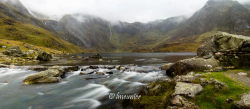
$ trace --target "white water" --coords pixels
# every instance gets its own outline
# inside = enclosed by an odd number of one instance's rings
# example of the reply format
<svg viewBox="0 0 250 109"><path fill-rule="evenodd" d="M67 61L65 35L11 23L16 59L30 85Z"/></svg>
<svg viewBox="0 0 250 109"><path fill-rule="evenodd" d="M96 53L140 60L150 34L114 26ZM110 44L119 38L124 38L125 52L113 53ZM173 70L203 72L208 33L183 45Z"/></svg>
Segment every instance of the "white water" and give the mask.
<svg viewBox="0 0 250 109"><path fill-rule="evenodd" d="M94 73L89 75L78 75L82 71L69 72L62 82L54 84L39 85L35 85L27 86L22 84L22 80L29 75L36 72L28 70L19 68L18 69L0 68L0 95L1 99L5 99L6 100L0 103L0 109L8 108L11 109L27 109L29 108L34 109L42 106L46 109L48 108L53 109L94 109L102 105L103 101L102 100L107 97L110 92L117 92L132 93L136 92L136 89L141 88L138 86L145 86L149 81L153 81L165 77L160 71L152 71L145 73L140 73L135 71L131 71L132 67L130 70L124 72L118 71L113 74L107 75L98 75ZM105 77L105 78L85 80L84 78L96 76ZM110 70L101 68L96 70L96 72L106 72ZM22 104L16 104L20 102ZM8 93L5 92L8 91Z"/></svg>

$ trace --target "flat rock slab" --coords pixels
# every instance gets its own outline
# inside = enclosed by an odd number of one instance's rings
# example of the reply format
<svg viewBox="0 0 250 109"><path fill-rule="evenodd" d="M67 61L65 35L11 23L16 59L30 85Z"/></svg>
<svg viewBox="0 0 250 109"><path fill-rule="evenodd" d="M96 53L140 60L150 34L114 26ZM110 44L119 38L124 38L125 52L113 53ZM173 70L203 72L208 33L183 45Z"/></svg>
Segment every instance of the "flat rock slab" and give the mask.
<svg viewBox="0 0 250 109"><path fill-rule="evenodd" d="M199 84L186 83L182 82L177 82L176 87L175 85L175 90L174 95L182 95L190 97L193 97L191 98L196 97L194 96L203 90L203 89L201 85Z"/></svg>

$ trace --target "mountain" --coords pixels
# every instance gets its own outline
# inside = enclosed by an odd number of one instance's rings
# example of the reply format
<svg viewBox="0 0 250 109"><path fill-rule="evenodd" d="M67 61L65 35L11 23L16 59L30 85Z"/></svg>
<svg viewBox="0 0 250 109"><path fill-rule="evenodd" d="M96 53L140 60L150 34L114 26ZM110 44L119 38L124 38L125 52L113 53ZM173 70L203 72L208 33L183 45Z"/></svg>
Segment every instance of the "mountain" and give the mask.
<svg viewBox="0 0 250 109"><path fill-rule="evenodd" d="M163 42L152 49L156 51L174 51L173 48L177 48L175 50L186 50L188 51L193 49L191 48L196 48L199 44L200 42L195 41L201 36L212 33L216 31L222 31L235 34L239 34L243 35L250 36L250 11L243 5L236 1L232 0L209 0L205 5L204 7L199 10L192 16L173 30L167 33L169 37Z"/></svg>
<svg viewBox="0 0 250 109"><path fill-rule="evenodd" d="M218 31L225 31L225 32L241 34L246 35L250 35L249 29L250 27L250 13L248 9L247 9L242 5L238 2L233 0L209 0L205 6L197 12L183 24L178 29L173 35L171 38L176 39L180 37L185 37L197 35L207 32L215 30Z"/></svg>
<svg viewBox="0 0 250 109"><path fill-rule="evenodd" d="M0 15L10 18L14 21L20 23L21 25L28 24L42 30L48 36L55 37L66 42L67 41L83 48L92 49L101 52L165 52L188 51L195 51L198 46L201 42L202 37L205 37L210 34L217 31L222 31L235 34L240 34L250 36L250 11L248 8L250 5L246 4L240 4L239 2L232 0L208 0L204 7L197 11L192 16L188 18L181 16L158 20L147 23L136 22L132 23L124 22L113 23L99 17L83 14L71 14L63 16L60 20L51 20L45 15L32 11L26 9L20 2L15 2L18 0L13 0L6 2L0 4ZM28 31L28 26L21 26L26 28ZM28 34L33 32L27 32Z"/></svg>
<svg viewBox="0 0 250 109"><path fill-rule="evenodd" d="M107 21L97 17L85 15L78 14L74 14L72 15L66 15L58 21L46 20L44 22L49 28L49 29L58 33L59 33L62 38L71 42L79 46L91 49L96 49L100 51L112 51L115 47L110 43L109 38L110 40L110 23Z"/></svg>
<svg viewBox="0 0 250 109"><path fill-rule="evenodd" d="M5 40L9 40L9 42L15 41L24 43L30 44L41 47L45 47L45 48L58 50L64 52L80 52L84 51L81 48L74 45L62 39L52 32L48 31L45 27L46 27L41 21L33 17L25 7L17 0L8 0L4 1L0 1L0 38L2 41Z"/></svg>
<svg viewBox="0 0 250 109"><path fill-rule="evenodd" d="M177 17L169 18L164 20L160 20L148 23L143 23L137 22L133 23L121 22L115 24L101 18L89 15L77 14L73 14L71 15L66 15L58 21L50 20L44 20L43 22L50 30L60 34L61 37L66 40L82 47L93 49L97 50L101 52L111 52L130 51L137 50L141 48L155 46L156 43L160 42L162 38L166 37L165 34L170 31L177 27L180 23L186 20L186 18L181 16Z"/></svg>

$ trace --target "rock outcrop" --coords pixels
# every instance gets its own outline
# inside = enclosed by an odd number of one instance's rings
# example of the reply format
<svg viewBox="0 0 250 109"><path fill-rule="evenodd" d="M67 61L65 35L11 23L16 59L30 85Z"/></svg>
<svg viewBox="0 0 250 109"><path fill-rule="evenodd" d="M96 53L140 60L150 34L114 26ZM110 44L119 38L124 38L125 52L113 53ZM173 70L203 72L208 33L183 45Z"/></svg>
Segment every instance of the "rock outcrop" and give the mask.
<svg viewBox="0 0 250 109"><path fill-rule="evenodd" d="M8 48L5 52L4 50L3 54L5 55L17 57L22 57L26 55L21 51L21 49L19 47L15 46L13 47Z"/></svg>
<svg viewBox="0 0 250 109"><path fill-rule="evenodd" d="M166 70L166 74L171 77L173 77L177 75L184 75L191 71L206 71L211 70L219 66L219 61L213 58L208 59L200 58L192 58L183 60L177 62L171 66Z"/></svg>
<svg viewBox="0 0 250 109"><path fill-rule="evenodd" d="M250 64L250 56L249 58L250 52L250 38L245 36L238 35L234 35L222 32L219 32L209 37L205 41L197 50L197 57L192 58L179 61L172 65L162 66L166 72L167 76L173 77L177 75L184 75L191 71L219 71L223 70L223 67L240 67L249 66Z"/></svg>
<svg viewBox="0 0 250 109"><path fill-rule="evenodd" d="M235 35L222 32L220 32L210 37L199 47L197 51L197 55L200 57L205 57L207 58L214 57L219 60L222 65L227 66L236 66L234 67L249 66L250 64L250 57L248 56L250 53L250 37L243 36L239 35Z"/></svg>

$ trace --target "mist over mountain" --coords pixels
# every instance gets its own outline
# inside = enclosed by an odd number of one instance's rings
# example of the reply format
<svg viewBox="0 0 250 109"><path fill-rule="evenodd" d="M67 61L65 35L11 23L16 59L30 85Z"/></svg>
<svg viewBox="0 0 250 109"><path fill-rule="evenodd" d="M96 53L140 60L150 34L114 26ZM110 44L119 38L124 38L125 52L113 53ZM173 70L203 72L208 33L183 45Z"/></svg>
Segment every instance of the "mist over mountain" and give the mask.
<svg viewBox="0 0 250 109"><path fill-rule="evenodd" d="M195 48L198 42L194 40L203 34L214 31L222 31L245 35L250 35L249 27L250 29L250 12L248 8L249 4L246 2L243 4L233 0L209 0L201 9L197 11L190 17L179 16L170 18L152 21L147 23L137 22L132 23L121 21L115 23L106 19L89 14L82 14L80 13L64 15L60 20L53 20L43 14L32 10L27 10L18 0L14 0L17 2L9 2L6 4L12 4L11 6L17 9L17 14L9 10L2 10L2 12L22 22L27 22L45 29L55 34L63 39L81 47L89 49L93 49L102 52L137 52L150 51L152 52L157 51L176 51L172 49L170 50L167 47L177 47L178 50L183 51L190 51L194 50L183 46L190 46L190 48Z"/></svg>

